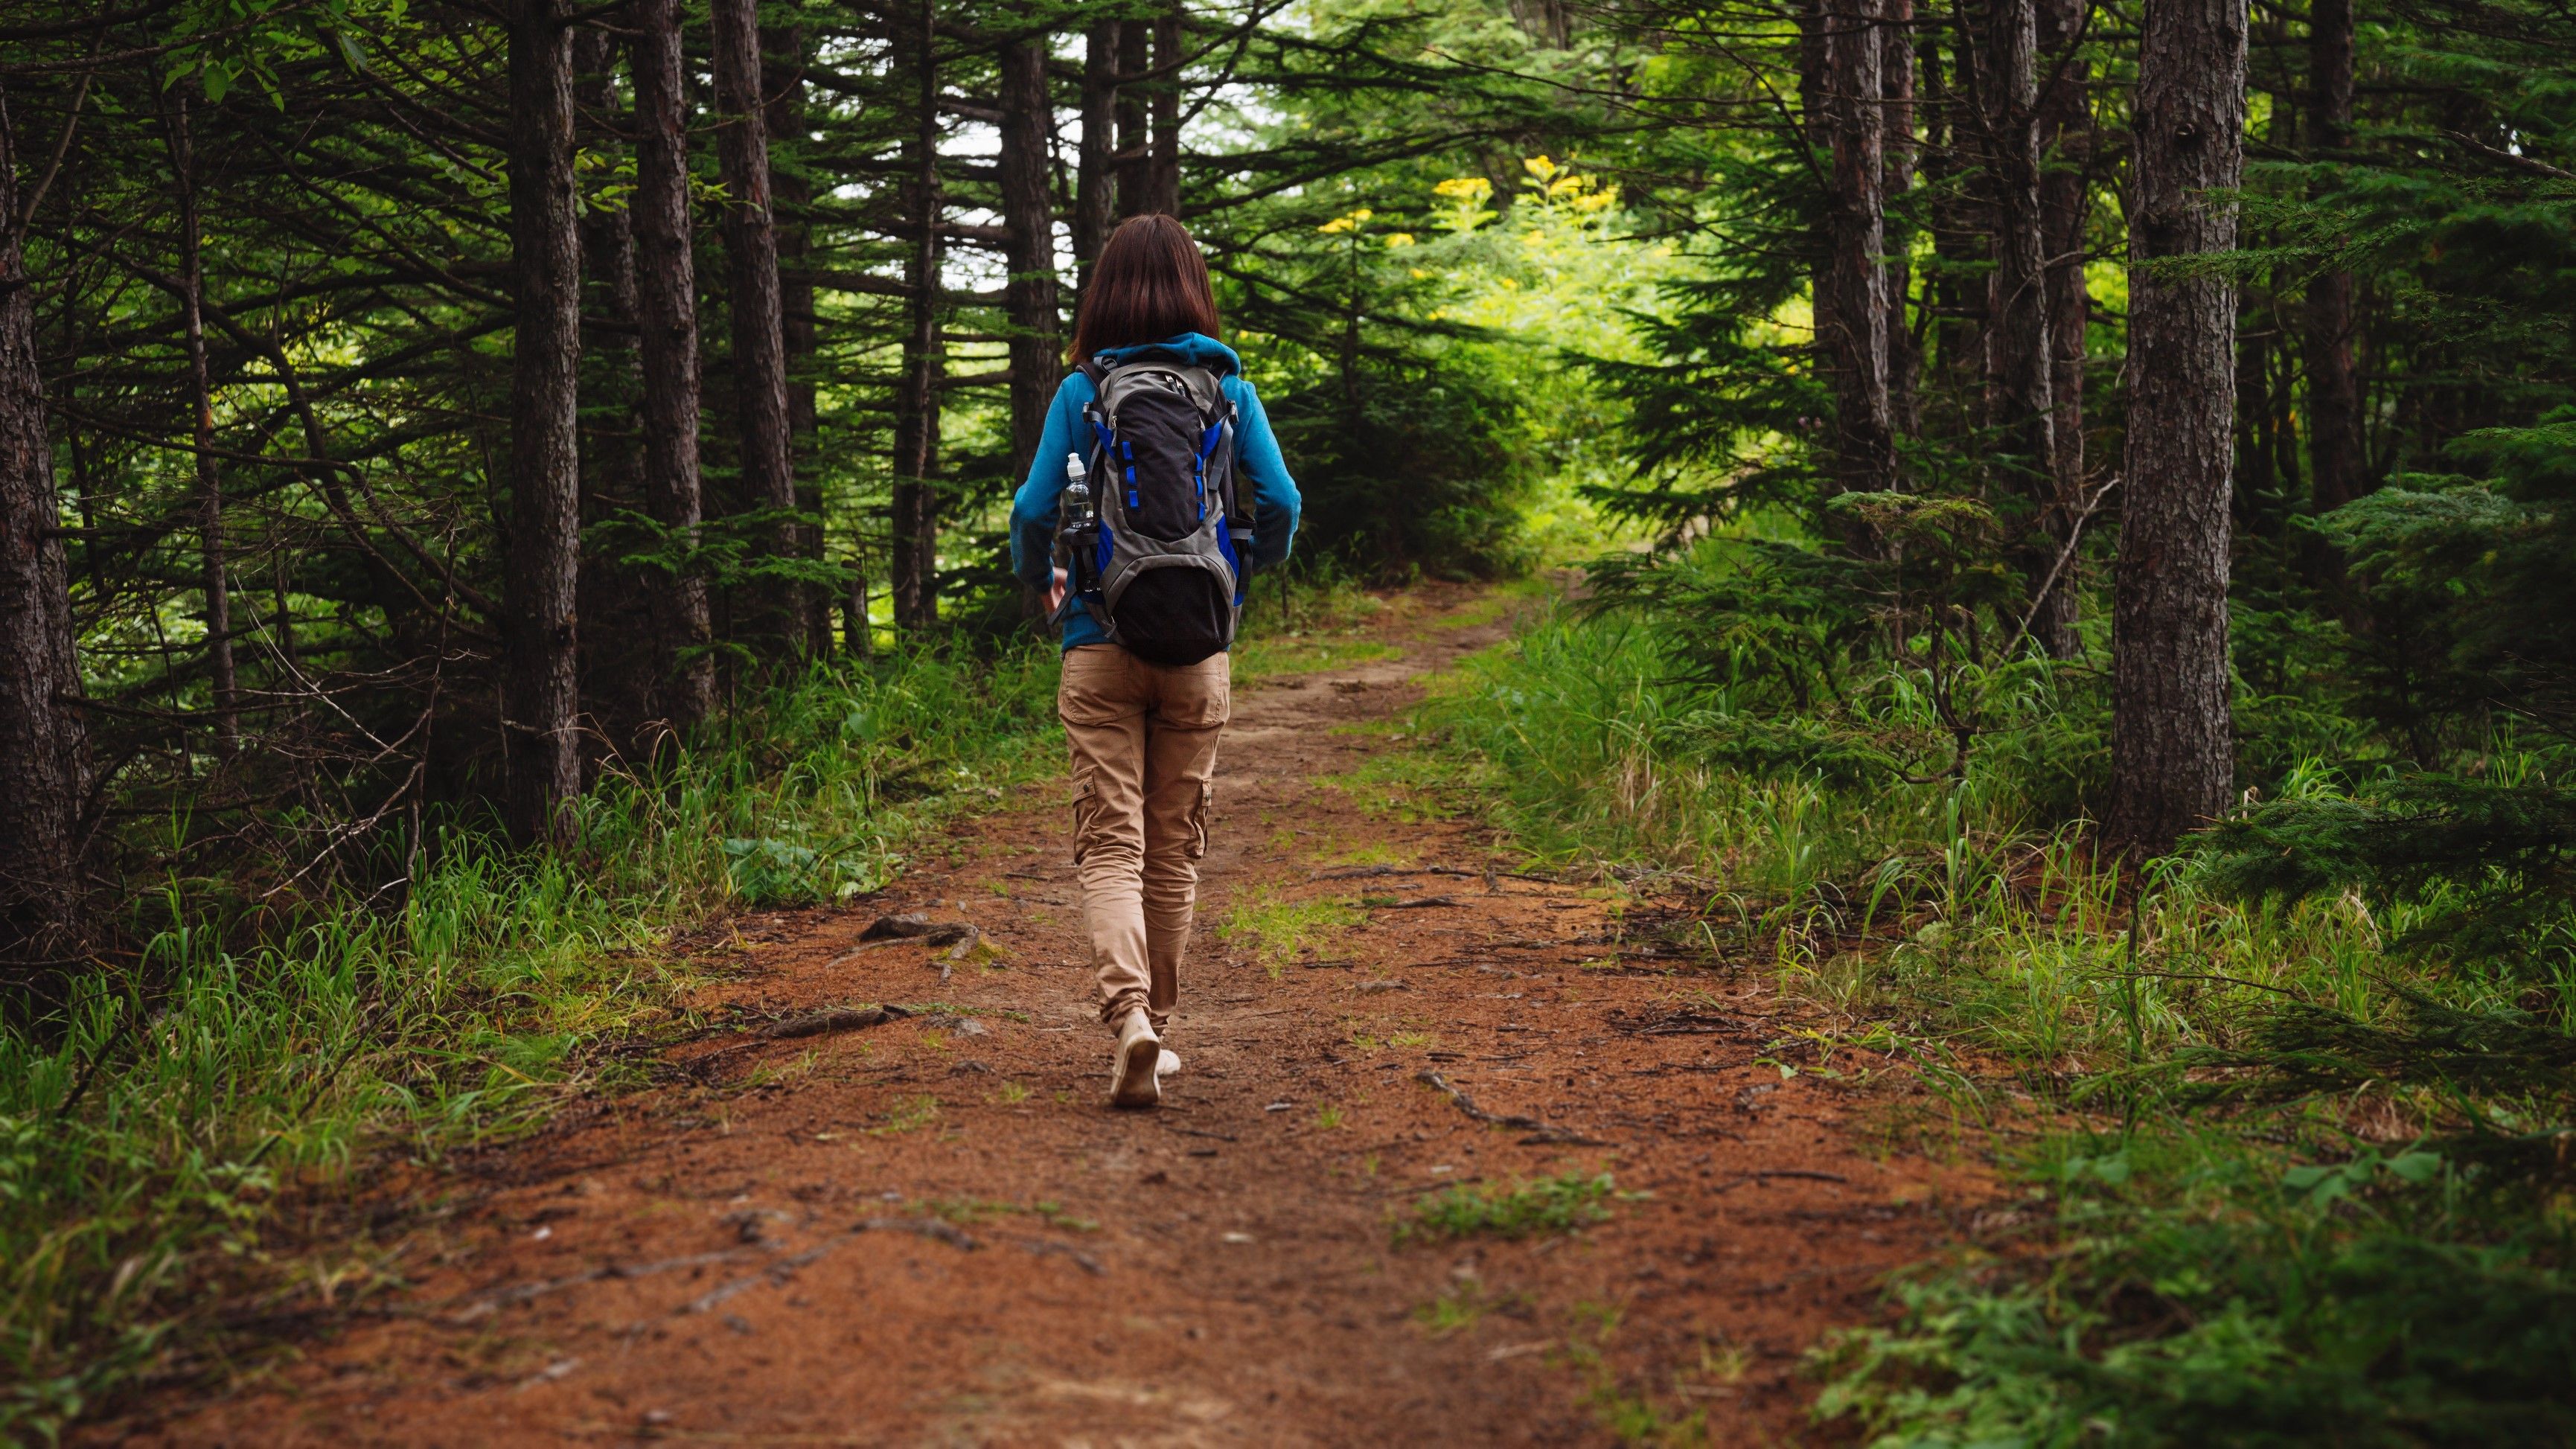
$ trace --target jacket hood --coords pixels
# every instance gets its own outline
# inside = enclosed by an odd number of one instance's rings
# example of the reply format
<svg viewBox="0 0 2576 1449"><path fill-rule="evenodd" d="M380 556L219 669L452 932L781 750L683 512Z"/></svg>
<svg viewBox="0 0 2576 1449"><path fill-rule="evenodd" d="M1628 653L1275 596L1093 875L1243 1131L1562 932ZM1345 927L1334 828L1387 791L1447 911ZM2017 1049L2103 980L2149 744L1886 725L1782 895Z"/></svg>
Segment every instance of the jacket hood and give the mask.
<svg viewBox="0 0 2576 1449"><path fill-rule="evenodd" d="M1102 350L1095 355L1097 360L1113 364L1150 354L1160 353L1173 355L1188 365L1207 368L1221 376L1240 374L1240 359L1232 349L1217 340L1195 332L1189 332L1154 343Z"/></svg>

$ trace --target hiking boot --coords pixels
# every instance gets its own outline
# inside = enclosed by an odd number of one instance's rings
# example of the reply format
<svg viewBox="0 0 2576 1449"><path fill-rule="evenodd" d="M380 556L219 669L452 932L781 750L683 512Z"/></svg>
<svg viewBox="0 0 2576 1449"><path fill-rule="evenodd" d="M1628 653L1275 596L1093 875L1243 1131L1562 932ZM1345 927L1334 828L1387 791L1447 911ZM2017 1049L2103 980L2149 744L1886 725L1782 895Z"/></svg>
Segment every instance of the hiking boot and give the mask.
<svg viewBox="0 0 2576 1449"><path fill-rule="evenodd" d="M1129 1012L1120 1023L1113 1061L1112 1105L1121 1108L1145 1108L1159 1104L1158 1070L1163 1051L1146 1012L1138 1010Z"/></svg>

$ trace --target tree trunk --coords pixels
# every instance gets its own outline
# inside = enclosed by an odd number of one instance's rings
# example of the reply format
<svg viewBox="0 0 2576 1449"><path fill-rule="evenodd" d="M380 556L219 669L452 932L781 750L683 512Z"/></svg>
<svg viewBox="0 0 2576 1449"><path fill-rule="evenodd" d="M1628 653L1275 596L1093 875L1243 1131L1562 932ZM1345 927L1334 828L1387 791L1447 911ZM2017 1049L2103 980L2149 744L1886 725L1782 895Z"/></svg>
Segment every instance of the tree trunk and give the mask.
<svg viewBox="0 0 2576 1449"><path fill-rule="evenodd" d="M764 54L784 62L765 61L763 69L770 173L775 207L775 234L780 273L781 317L790 460L796 506L804 518L797 530L799 555L817 564L826 558L821 483L815 464L818 406L815 358L818 336L814 283L809 265L812 184L800 164L806 136L805 99L806 50L802 28L789 25L764 32ZM816 653L830 651L832 600L829 588L803 589L803 635Z"/></svg>
<svg viewBox="0 0 2576 1449"><path fill-rule="evenodd" d="M1940 31L1928 31L1921 39L1918 76L1929 130L1937 127L1937 138L1928 136L1921 167L1929 194L1927 222L1935 258L1924 288L1933 319L1927 331L1934 343L1928 365L1939 377L1931 396L1948 405L1937 425L1944 432L1966 432L1972 421L1960 415L1964 398L1981 385L1985 289L1966 280L1986 265L1984 207L1960 179L1973 163L1968 154L1976 123L1966 115L1962 96L1974 96L1963 20L1949 34L1955 67L1944 62Z"/></svg>
<svg viewBox="0 0 2576 1449"><path fill-rule="evenodd" d="M1917 398L1922 362L1920 348L1909 321L1908 304L1912 289L1910 258L1913 230L1895 214L1914 185L1918 145L1915 134L1914 0L1883 0L1885 25L1881 33L1882 159L1885 263L1883 316L1891 429L1900 437L1914 436L1919 429Z"/></svg>
<svg viewBox="0 0 2576 1449"><path fill-rule="evenodd" d="M2054 658L2070 658L2077 650L2070 590L2039 589L2051 575L2070 534L2071 511L2058 498L2037 108L2037 20L2034 0L1987 0L1985 35L1978 60L1978 102L1986 136L1986 178L1992 207L1985 363L1988 423L1996 434L1998 495L2018 494L2030 503L2020 561L2030 595L2030 635Z"/></svg>
<svg viewBox="0 0 2576 1449"><path fill-rule="evenodd" d="M84 731L71 705L81 693L68 594L68 577L36 349L34 311L17 228L0 224L0 966L16 983L34 981L71 963L79 940L79 836L87 773ZM0 219L20 215L15 153L4 90L0 90Z"/></svg>
<svg viewBox="0 0 2576 1449"><path fill-rule="evenodd" d="M2087 0L2040 0L2040 45L2051 79L2038 98L2040 148L2043 161L2040 201L2045 272L2057 531L2050 535L2054 544L2067 546L2087 489L2083 420L2089 301L2084 267L2089 238L2092 129L2088 95L2089 67L2075 48L2084 26ZM2041 640L2053 657L2072 658L2079 649L2075 629L2082 605L2081 577L2070 557L2040 614L2065 637Z"/></svg>
<svg viewBox="0 0 2576 1449"><path fill-rule="evenodd" d="M509 178L516 292L511 457L511 507L503 626L505 811L511 831L521 842L565 841L572 830L571 801L578 792L576 598L579 505L578 406L580 257L577 224L570 36L552 0L514 0L509 15L511 138Z"/></svg>
<svg viewBox="0 0 2576 1449"><path fill-rule="evenodd" d="M1003 221L1008 233L1005 309L1010 327L1010 411L1015 477L1024 477L1034 455L1060 377L1062 348L1048 152L1053 126L1053 105L1046 69L1047 53L1042 40L1027 40L1004 47L1000 59L1003 122L1000 135L999 176Z"/></svg>
<svg viewBox="0 0 2576 1449"><path fill-rule="evenodd" d="M929 480L936 464L941 350L938 324L941 278L939 227L942 212L938 171L938 72L934 47L935 13L931 0L920 0L919 10L898 30L897 74L909 69L915 80L915 126L902 148L909 175L906 200L912 246L907 258L907 328L902 347L902 372L895 398L890 576L897 627L921 631L937 624L936 553L938 498Z"/></svg>
<svg viewBox="0 0 2576 1449"><path fill-rule="evenodd" d="M756 0L716 0L711 8L719 170L728 198L726 238L730 262L730 314L743 496L749 507L782 515L771 544L778 559L798 558L803 552L800 526L784 518L798 506L791 464L782 296L765 112L761 104L761 61ZM790 655L805 650L802 590L792 584L772 584L760 590L749 632Z"/></svg>
<svg viewBox="0 0 2576 1449"><path fill-rule="evenodd" d="M189 364L193 423L192 441L198 493L201 585L217 752L227 758L239 750L238 685L230 612L229 578L225 552L222 482L214 450L211 374L204 329L204 282L202 226L187 95L180 89L170 119L169 141L180 206L183 332Z"/></svg>
<svg viewBox="0 0 2576 1449"><path fill-rule="evenodd" d="M582 426L579 444L583 483L580 514L585 534L642 505L635 413L640 392L634 334L638 315L634 247L629 225L616 211L596 206L584 209L580 227L586 300ZM623 749L653 715L654 657L650 605L645 580L618 547L583 549L577 598L582 708L604 736ZM575 98L585 144L607 150L628 129L612 87L614 52L608 35L593 27L574 32Z"/></svg>
<svg viewBox="0 0 2576 1449"><path fill-rule="evenodd" d="M628 215L635 242L640 347L645 491L648 511L675 543L695 544L702 514L698 436L700 405L698 341L682 76L685 68L677 0L637 0L631 56L637 125L636 184ZM706 583L692 568L656 572L651 592L658 710L677 730L692 730L713 712L714 674Z"/></svg>
<svg viewBox="0 0 2576 1449"><path fill-rule="evenodd" d="M1887 340L1889 308L1886 288L1883 195L1882 42L1877 0L1827 0L1820 13L1824 31L1824 106L1832 156L1826 264L1819 291L1817 343L1835 384L1834 479L1837 491L1881 491L1894 485Z"/></svg>
<svg viewBox="0 0 2576 1449"><path fill-rule="evenodd" d="M1133 19L1120 22L1119 65L1120 86L1116 98L1117 126L1117 214L1121 219L1150 211L1152 187L1152 144L1149 129L1149 101L1146 77L1152 69L1152 25L1149 21Z"/></svg>
<svg viewBox="0 0 2576 1449"><path fill-rule="evenodd" d="M2316 277L2308 287L2303 330L2303 362L2309 381L2309 441L2312 509L2326 513L2368 492L2367 465L2363 447L2360 382L2354 347L2354 278L2349 271L2332 271ZM2351 0L2314 0L2310 13L2310 66L2309 123L2311 156L2330 160L2350 148L2354 100L2354 24Z"/></svg>
<svg viewBox="0 0 2576 1449"><path fill-rule="evenodd" d="M2248 40L2244 0L2149 0L2144 14L2133 115L2134 157L2131 222L2130 387L2123 509L2115 581L2113 775L2106 828L2111 842L2153 854L2228 808L2233 781L2228 632L2234 287L2221 273L2169 271L2167 263L2229 251L2237 238L2233 204L2206 195L2240 185Z"/></svg>
<svg viewBox="0 0 2576 1449"><path fill-rule="evenodd" d="M1183 43L1182 14L1176 2L1158 13L1152 23L1154 65L1158 73L1151 92L1151 163L1145 209L1152 213L1179 216L1181 96L1180 69Z"/></svg>
<svg viewBox="0 0 2576 1449"><path fill-rule="evenodd" d="M1115 220L1116 129L1119 94L1117 79L1120 22L1098 21L1088 29L1081 87L1081 127L1071 240L1078 269L1078 284L1087 285L1090 268Z"/></svg>

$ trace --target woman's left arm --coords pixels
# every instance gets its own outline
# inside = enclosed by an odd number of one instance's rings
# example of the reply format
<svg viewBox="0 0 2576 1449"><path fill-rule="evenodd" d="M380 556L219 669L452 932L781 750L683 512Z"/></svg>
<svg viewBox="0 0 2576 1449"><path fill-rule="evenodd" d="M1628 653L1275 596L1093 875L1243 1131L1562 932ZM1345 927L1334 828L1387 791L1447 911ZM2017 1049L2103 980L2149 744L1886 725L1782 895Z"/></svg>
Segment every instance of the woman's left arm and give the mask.
<svg viewBox="0 0 2576 1449"><path fill-rule="evenodd" d="M1256 537L1251 564L1255 571L1280 564L1288 558L1301 512L1301 494L1289 472L1255 388L1248 380L1241 382L1237 404L1236 464L1238 475L1252 482Z"/></svg>

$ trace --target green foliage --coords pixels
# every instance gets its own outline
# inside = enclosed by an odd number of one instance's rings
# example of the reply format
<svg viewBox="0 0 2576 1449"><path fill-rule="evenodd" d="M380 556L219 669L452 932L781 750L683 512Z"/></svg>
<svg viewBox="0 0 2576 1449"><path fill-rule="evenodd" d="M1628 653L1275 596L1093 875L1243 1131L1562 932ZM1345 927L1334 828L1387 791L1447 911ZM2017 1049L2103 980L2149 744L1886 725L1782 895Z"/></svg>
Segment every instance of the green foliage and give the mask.
<svg viewBox="0 0 2576 1449"><path fill-rule="evenodd" d="M2205 872L2217 887L2246 897L2293 899L2349 889L2379 905L2405 901L2425 908L2399 945L2465 959L2506 961L2543 978L2576 970L2576 858L2576 798L2535 773L2518 780L2416 775L2388 782L2368 798L2324 796L2276 801L2220 824L2204 842Z"/></svg>
<svg viewBox="0 0 2576 1449"><path fill-rule="evenodd" d="M2576 1351L2576 1290L2537 1233L2485 1244L2457 1240L2458 1182L2432 1153L2377 1154L2278 1172L2268 1156L2211 1138L2185 1139L2130 1169L2140 1146L2106 1159L2064 1159L2059 1214L2070 1255L2038 1276L1997 1261L1971 1261L1922 1273L1898 1288L1896 1325L1843 1335L1824 1358L1835 1377L1818 1411L1859 1422L1875 1444L2079 1443L2382 1444L2563 1442L2576 1428L2576 1391L2555 1367Z"/></svg>
<svg viewBox="0 0 2576 1449"><path fill-rule="evenodd" d="M1610 1219L1612 1199L1636 1194L1617 1194L1610 1173L1591 1176L1573 1174L1504 1186L1461 1184L1417 1200L1411 1220L1397 1225L1397 1241L1488 1236L1516 1239L1537 1235L1569 1233Z"/></svg>

